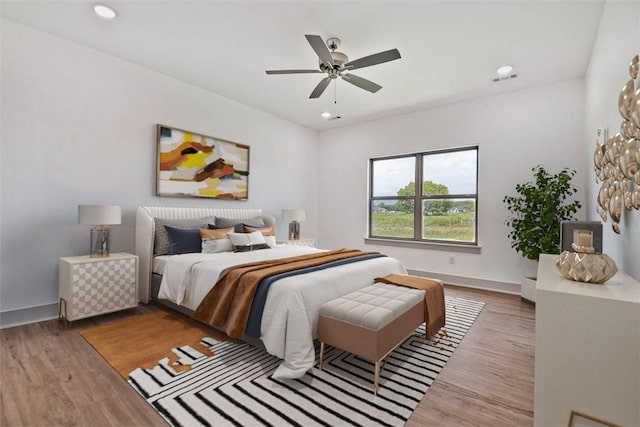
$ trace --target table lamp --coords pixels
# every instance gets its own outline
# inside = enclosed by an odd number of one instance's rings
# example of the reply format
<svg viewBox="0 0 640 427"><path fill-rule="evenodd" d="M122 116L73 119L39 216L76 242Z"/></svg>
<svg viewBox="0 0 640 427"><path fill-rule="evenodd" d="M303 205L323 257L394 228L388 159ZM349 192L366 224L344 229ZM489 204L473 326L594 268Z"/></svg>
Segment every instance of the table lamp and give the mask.
<svg viewBox="0 0 640 427"><path fill-rule="evenodd" d="M301 209L283 209L282 213L282 217L284 221L289 221L289 240L300 240L300 226L299 222L306 220L306 214L305 210Z"/></svg>
<svg viewBox="0 0 640 427"><path fill-rule="evenodd" d="M78 205L78 224L92 225L90 237L90 257L108 257L110 245L109 240L109 229L106 225L121 224L121 210L120 206L108 205Z"/></svg>

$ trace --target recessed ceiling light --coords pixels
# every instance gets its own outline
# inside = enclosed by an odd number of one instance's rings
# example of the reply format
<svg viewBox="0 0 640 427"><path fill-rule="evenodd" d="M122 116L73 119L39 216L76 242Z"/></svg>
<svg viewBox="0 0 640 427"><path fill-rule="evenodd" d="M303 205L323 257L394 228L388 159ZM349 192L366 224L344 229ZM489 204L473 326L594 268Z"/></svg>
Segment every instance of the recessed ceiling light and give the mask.
<svg viewBox="0 0 640 427"><path fill-rule="evenodd" d="M323 118L328 119L330 116L331 118L331 113L326 111L324 112L322 112L321 115Z"/></svg>
<svg viewBox="0 0 640 427"><path fill-rule="evenodd" d="M509 64L505 64L497 68L497 70L496 70L499 75L506 75L513 71L514 67L514 66Z"/></svg>
<svg viewBox="0 0 640 427"><path fill-rule="evenodd" d="M94 10L96 14L105 19L112 19L116 17L117 15L116 11L112 8L103 4L97 4L95 5L94 6Z"/></svg>

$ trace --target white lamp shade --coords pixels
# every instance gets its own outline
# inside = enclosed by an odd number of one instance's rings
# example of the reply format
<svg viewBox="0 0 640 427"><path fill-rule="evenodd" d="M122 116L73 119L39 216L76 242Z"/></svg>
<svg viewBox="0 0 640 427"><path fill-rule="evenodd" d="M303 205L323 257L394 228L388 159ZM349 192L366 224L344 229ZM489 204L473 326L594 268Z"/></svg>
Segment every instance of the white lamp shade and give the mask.
<svg viewBox="0 0 640 427"><path fill-rule="evenodd" d="M295 221L298 222L305 221L306 219L306 211L302 209L283 209L282 212L282 217L284 221L291 222Z"/></svg>
<svg viewBox="0 0 640 427"><path fill-rule="evenodd" d="M110 205L78 205L78 224L96 225L121 224L121 210L120 206Z"/></svg>

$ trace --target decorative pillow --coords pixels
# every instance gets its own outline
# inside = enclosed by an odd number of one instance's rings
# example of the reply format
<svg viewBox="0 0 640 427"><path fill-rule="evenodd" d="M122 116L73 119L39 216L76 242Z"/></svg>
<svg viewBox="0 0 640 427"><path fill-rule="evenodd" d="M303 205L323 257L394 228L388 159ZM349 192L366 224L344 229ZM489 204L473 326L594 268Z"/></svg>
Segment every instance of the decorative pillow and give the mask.
<svg viewBox="0 0 640 427"><path fill-rule="evenodd" d="M166 224L175 228L184 228L205 227L207 223L215 224L215 217L203 217L205 218L191 219L174 219L154 218L155 225L154 248L154 255L165 255L170 253L170 244L167 232L165 228Z"/></svg>
<svg viewBox="0 0 640 427"><path fill-rule="evenodd" d="M234 246L234 252L244 252L257 250L264 249L270 249L270 247L268 244L264 243L265 244L243 245Z"/></svg>
<svg viewBox="0 0 640 427"><path fill-rule="evenodd" d="M263 217L256 217L248 219L235 219L220 217L215 217L215 221L213 223L215 228L235 226L235 232L240 233L244 232L243 227L245 225L255 227L262 227L266 226Z"/></svg>
<svg viewBox="0 0 640 427"><path fill-rule="evenodd" d="M267 249L271 247L266 243L265 238L261 232L257 231L250 233L227 233L232 243L234 252L242 252L261 249Z"/></svg>
<svg viewBox="0 0 640 427"><path fill-rule="evenodd" d="M212 254L210 253L228 252L233 251L233 246L230 239L226 238L227 239L202 239L202 253L207 253Z"/></svg>
<svg viewBox="0 0 640 427"><path fill-rule="evenodd" d="M267 244L268 245L272 248L277 246L276 237L274 236L264 236Z"/></svg>
<svg viewBox="0 0 640 427"><path fill-rule="evenodd" d="M245 223L242 230L246 233L251 233L256 231L260 231L264 236L274 236L274 228L273 226L261 227L255 227L247 226Z"/></svg>
<svg viewBox="0 0 640 427"><path fill-rule="evenodd" d="M229 227L225 228L202 228L198 230L202 239L228 239L227 233L234 232L234 227Z"/></svg>
<svg viewBox="0 0 640 427"><path fill-rule="evenodd" d="M166 230L170 244L169 251L170 254L183 254L188 253L201 252L202 242L198 228L180 228L164 225Z"/></svg>

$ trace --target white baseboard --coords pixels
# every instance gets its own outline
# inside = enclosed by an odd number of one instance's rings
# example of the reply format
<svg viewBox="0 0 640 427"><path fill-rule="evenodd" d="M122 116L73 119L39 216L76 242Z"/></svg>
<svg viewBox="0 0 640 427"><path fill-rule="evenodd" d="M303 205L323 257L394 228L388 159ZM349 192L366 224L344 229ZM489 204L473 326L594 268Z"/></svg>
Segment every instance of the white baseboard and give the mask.
<svg viewBox="0 0 640 427"><path fill-rule="evenodd" d="M520 295L521 285L516 283L503 282L484 279L480 279L453 275L421 271L419 270L407 269L408 274L423 277L433 278L441 280L446 284L470 288L486 290L509 294Z"/></svg>
<svg viewBox="0 0 640 427"><path fill-rule="evenodd" d="M58 317L58 302L44 305L4 311L0 312L0 329L3 329L33 323L55 319Z"/></svg>
<svg viewBox="0 0 640 427"><path fill-rule="evenodd" d="M535 304L536 300L536 283L537 281L535 277L523 277L521 284L521 297L525 300L534 304Z"/></svg>

